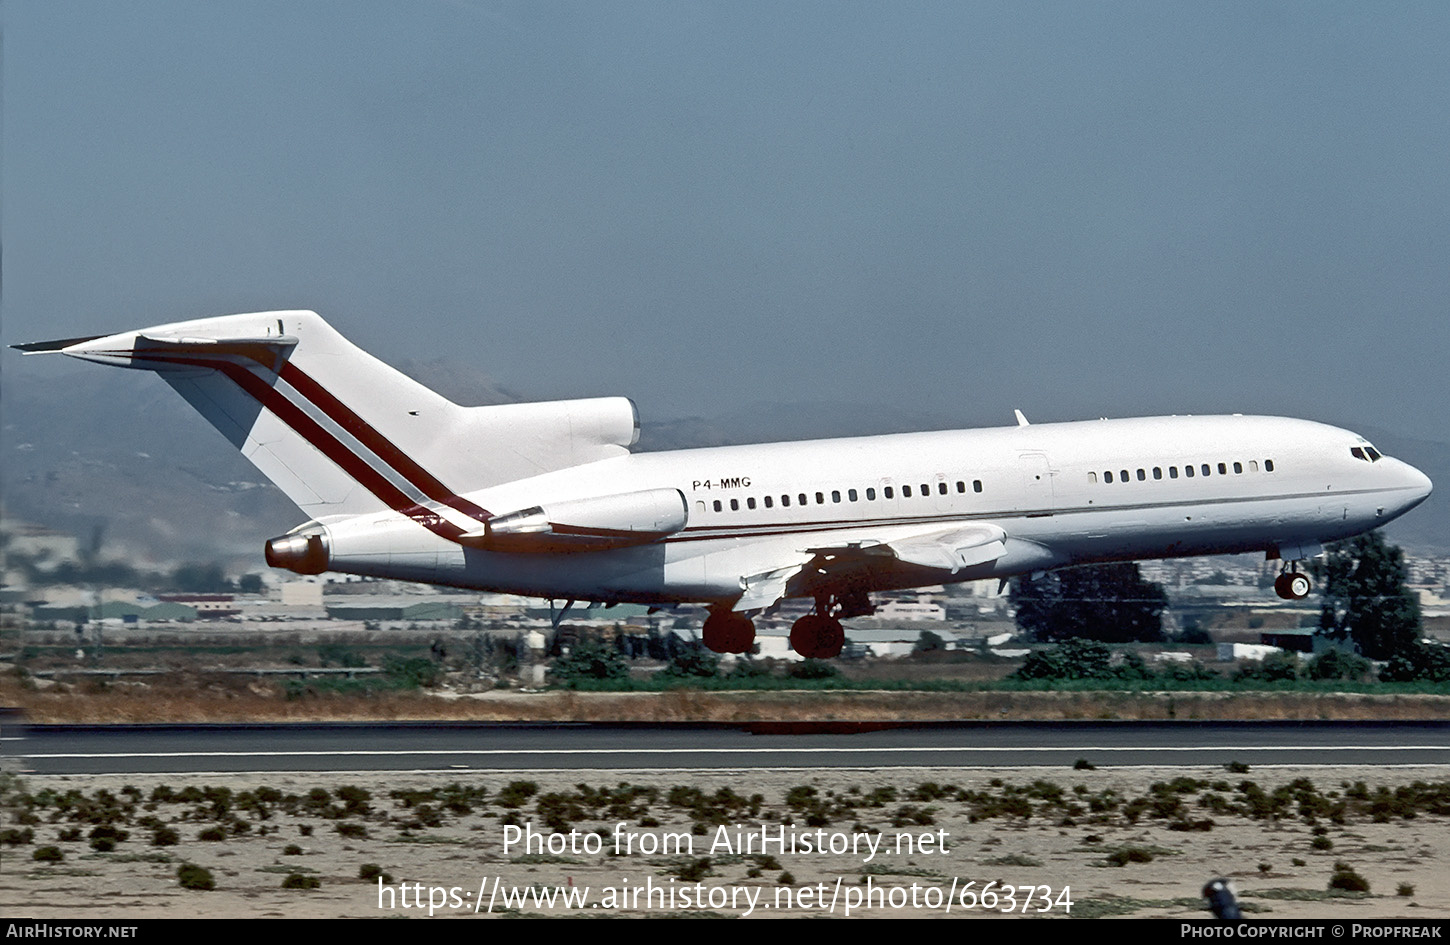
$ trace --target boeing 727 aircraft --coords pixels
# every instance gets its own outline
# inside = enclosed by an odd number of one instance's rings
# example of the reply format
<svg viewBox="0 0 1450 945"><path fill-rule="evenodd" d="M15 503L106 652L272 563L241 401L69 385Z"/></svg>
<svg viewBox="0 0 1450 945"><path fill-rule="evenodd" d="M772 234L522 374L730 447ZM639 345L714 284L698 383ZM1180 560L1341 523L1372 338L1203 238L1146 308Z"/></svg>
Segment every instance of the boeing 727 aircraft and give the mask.
<svg viewBox="0 0 1450 945"><path fill-rule="evenodd" d="M207 318L116 334L16 346L28 353L50 352L160 374L311 518L265 546L268 565L304 574L339 572L567 600L708 605L704 643L717 652L749 653L755 639L752 618L789 597L814 598L814 610L793 624L791 646L805 657L835 657L845 641L840 620L873 612L869 592L1023 574L1082 563L1261 551L1285 563L1275 589L1284 598L1303 598L1311 584L1296 562L1319 553L1323 544L1379 527L1422 502L1432 491L1428 477L1348 431L1301 420L1233 415L1029 424L1019 411L1016 426L631 454L639 433L636 409L627 398L605 398L478 407L460 407L358 349L311 311L285 311Z"/></svg>

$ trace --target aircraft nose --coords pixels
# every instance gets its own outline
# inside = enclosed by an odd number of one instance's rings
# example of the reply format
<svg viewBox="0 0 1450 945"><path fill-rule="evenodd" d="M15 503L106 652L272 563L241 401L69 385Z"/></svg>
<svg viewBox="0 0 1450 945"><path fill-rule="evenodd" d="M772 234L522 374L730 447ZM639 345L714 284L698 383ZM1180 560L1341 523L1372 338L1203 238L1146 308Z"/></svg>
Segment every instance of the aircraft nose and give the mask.
<svg viewBox="0 0 1450 945"><path fill-rule="evenodd" d="M1407 510L1420 504L1430 495L1433 489L1433 484L1429 477L1418 469L1406 463L1401 462L1400 477L1403 481L1403 487L1407 494L1404 509Z"/></svg>

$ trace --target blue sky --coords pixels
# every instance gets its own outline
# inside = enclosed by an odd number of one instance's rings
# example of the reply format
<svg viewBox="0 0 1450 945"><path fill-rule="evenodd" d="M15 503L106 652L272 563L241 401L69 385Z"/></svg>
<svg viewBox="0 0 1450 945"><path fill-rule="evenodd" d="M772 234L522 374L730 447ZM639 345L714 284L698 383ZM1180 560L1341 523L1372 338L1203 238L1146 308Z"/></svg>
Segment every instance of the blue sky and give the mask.
<svg viewBox="0 0 1450 945"><path fill-rule="evenodd" d="M5 2L0 327L6 344L241 311L311 307L384 359L445 357L472 365L531 398L627 393L649 418L718 414L754 402L850 401L960 415L964 424L1010 422L1013 406L1040 420L1157 413L1272 412L1444 441L1450 323L1450 7L1442 3L841 3L251 2Z"/></svg>

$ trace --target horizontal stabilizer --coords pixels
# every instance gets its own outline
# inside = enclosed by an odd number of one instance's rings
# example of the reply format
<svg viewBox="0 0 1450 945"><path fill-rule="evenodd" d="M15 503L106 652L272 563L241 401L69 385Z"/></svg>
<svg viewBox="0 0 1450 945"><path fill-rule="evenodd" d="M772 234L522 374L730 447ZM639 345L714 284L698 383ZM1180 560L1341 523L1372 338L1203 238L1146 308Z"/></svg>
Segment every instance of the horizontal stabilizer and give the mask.
<svg viewBox="0 0 1450 945"><path fill-rule="evenodd" d="M59 353L68 347L86 342L92 341L106 336L97 335L20 344L9 346L26 354Z"/></svg>

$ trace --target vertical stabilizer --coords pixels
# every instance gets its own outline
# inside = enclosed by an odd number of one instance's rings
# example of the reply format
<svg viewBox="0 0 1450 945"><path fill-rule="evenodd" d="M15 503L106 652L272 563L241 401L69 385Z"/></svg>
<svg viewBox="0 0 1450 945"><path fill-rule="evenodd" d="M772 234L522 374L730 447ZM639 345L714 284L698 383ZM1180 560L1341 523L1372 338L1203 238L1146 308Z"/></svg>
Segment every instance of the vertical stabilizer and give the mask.
<svg viewBox="0 0 1450 945"><path fill-rule="evenodd" d="M218 317L171 324L113 335L23 346L30 353L59 352L79 359L157 372L310 517L318 519L395 509L427 524L430 516L451 533L489 516L462 495L508 481L623 454L638 435L633 406L625 397L485 407L461 407L351 344L314 312L284 311Z"/></svg>

